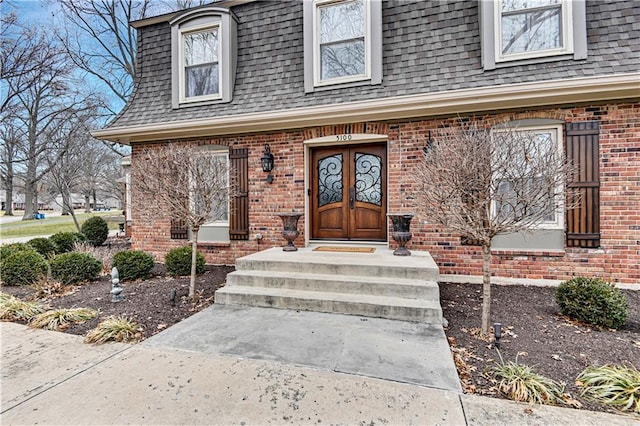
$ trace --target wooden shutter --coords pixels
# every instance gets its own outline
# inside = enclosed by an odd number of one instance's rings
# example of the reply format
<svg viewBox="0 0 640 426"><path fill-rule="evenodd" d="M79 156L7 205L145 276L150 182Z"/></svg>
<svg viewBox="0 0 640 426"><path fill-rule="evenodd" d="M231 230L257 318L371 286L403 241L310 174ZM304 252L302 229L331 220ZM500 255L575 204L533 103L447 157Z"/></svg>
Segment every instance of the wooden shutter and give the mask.
<svg viewBox="0 0 640 426"><path fill-rule="evenodd" d="M171 239L188 239L188 228L185 222L178 219L172 218L170 226L170 231Z"/></svg>
<svg viewBox="0 0 640 426"><path fill-rule="evenodd" d="M229 154L231 171L234 175L233 181L236 187L230 203L230 240L249 240L249 206L248 163L248 148L229 149Z"/></svg>
<svg viewBox="0 0 640 426"><path fill-rule="evenodd" d="M568 185L571 188L578 188L580 196L580 203L578 207L567 211L567 247L596 248L600 246L599 197L600 184L599 179L599 121L588 122L566 123L566 146L567 158L578 169L576 181Z"/></svg>

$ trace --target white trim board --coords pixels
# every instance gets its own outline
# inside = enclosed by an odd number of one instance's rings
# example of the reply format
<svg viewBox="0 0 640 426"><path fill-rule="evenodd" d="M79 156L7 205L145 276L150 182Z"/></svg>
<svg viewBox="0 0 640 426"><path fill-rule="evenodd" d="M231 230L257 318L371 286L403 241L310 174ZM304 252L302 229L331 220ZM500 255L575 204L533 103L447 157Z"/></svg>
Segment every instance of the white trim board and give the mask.
<svg viewBox="0 0 640 426"><path fill-rule="evenodd" d="M241 134L328 125L403 119L487 111L493 111L568 104L640 98L640 73L625 74L532 82L395 97L291 109L188 120L122 127L115 127L92 131L94 137L124 144L147 141Z"/></svg>

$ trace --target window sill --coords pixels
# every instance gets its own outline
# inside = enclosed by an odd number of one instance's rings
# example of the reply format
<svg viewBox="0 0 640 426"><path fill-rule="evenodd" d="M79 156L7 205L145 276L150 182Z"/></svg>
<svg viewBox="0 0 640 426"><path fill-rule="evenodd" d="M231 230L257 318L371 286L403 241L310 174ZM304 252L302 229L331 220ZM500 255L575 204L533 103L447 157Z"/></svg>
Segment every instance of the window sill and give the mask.
<svg viewBox="0 0 640 426"><path fill-rule="evenodd" d="M211 99L192 101L182 101L175 105L173 105L173 109L179 109L199 106L219 104L224 103L228 103L232 100L227 100L220 98Z"/></svg>
<svg viewBox="0 0 640 426"><path fill-rule="evenodd" d="M230 241L226 242L198 242L197 247L200 248L206 249L211 248L223 248L230 247L231 245Z"/></svg>
<svg viewBox="0 0 640 426"><path fill-rule="evenodd" d="M374 82L370 79L365 79L367 80L362 80L346 82L335 83L319 85L320 86L314 86L313 90L306 93L311 93L327 91L331 90L348 88L355 87L367 86L380 85L382 82Z"/></svg>
<svg viewBox="0 0 640 426"><path fill-rule="evenodd" d="M522 256L532 256L555 257L564 257L566 253L566 250L543 249L536 249L524 250L518 249L514 250L504 249L492 249L491 254L497 256L513 257Z"/></svg>
<svg viewBox="0 0 640 426"><path fill-rule="evenodd" d="M529 65L562 61L574 60L574 54L560 54L562 55L550 56L534 57L519 59L513 59L497 61L497 59L493 68L498 69L512 67L522 65ZM488 69L484 71L489 71L492 69Z"/></svg>

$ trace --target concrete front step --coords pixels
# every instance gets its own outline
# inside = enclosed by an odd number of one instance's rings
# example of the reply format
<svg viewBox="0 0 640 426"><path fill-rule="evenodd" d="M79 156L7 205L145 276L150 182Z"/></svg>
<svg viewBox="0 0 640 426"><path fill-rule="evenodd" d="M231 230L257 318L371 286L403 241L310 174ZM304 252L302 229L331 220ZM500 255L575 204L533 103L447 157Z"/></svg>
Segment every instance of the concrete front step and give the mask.
<svg viewBox="0 0 640 426"><path fill-rule="evenodd" d="M411 256L404 257L398 256L393 256L390 249L377 248L374 253L317 252L309 248L303 248L296 252L285 252L280 248L271 248L236 260L236 270L251 270L310 273L317 274L327 274L341 276L365 276L373 280L378 277L416 279L436 282L438 278L438 267L428 252L413 251Z"/></svg>
<svg viewBox="0 0 640 426"><path fill-rule="evenodd" d="M418 322L441 325L442 317L442 311L438 300L430 300L359 294L309 291L280 288L248 287L241 286L227 286L215 291L215 303L226 304L247 305L252 306L339 313Z"/></svg>
<svg viewBox="0 0 640 426"><path fill-rule="evenodd" d="M237 286L275 288L322 292L364 294L432 300L439 300L439 290L437 282L403 278L373 277L349 275L323 274L315 274L296 272L249 270L239 270L227 275L227 285L231 287Z"/></svg>

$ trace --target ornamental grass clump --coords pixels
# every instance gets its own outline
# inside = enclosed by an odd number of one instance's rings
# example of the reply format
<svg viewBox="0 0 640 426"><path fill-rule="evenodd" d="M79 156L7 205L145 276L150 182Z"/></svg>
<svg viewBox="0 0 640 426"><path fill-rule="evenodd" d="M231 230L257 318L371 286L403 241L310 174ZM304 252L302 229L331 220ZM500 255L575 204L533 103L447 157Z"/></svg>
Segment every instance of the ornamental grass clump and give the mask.
<svg viewBox="0 0 640 426"><path fill-rule="evenodd" d="M98 312L92 309L84 308L80 308L66 309L62 308L60 309L50 310L34 316L29 322L29 327L60 331L65 329L72 323L83 323L98 316Z"/></svg>
<svg viewBox="0 0 640 426"><path fill-rule="evenodd" d="M517 363L517 356L515 362L511 361L505 363L501 362L494 370L495 375L500 379L498 386L498 391L508 398L515 401L528 403L554 405L562 400L564 390L564 386L533 371L531 367Z"/></svg>
<svg viewBox="0 0 640 426"><path fill-rule="evenodd" d="M99 323L97 327L89 332L85 338L85 342L88 343L101 344L109 341L124 342L137 342L141 340L143 328L135 322L125 317L121 316L116 317L112 316Z"/></svg>
<svg viewBox="0 0 640 426"><path fill-rule="evenodd" d="M576 383L581 388L581 396L589 400L594 401L624 411L640 414L640 372L632 365L607 365L599 367L587 367L578 377Z"/></svg>
<svg viewBox="0 0 640 426"><path fill-rule="evenodd" d="M45 311L47 307L41 303L36 301L23 301L15 297L5 293L0 293L0 319L10 321L23 320L28 321L33 317Z"/></svg>
<svg viewBox="0 0 640 426"><path fill-rule="evenodd" d="M617 329L623 326L626 320L628 303L625 295L612 284L598 278L577 277L560 284L556 290L556 301L562 314L589 324L613 329Z"/></svg>

